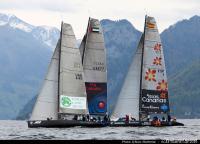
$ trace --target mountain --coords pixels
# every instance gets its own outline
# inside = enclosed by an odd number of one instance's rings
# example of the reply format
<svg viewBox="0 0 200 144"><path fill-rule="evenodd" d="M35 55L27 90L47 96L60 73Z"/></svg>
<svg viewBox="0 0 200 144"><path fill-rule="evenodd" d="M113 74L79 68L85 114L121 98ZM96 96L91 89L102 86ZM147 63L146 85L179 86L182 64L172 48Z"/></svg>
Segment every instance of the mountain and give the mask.
<svg viewBox="0 0 200 144"><path fill-rule="evenodd" d="M58 29L54 27L44 26L34 26L25 22L22 20L18 18L14 15L10 14L1 14L0 12L0 26L6 26L6 25L14 29L22 30L23 31L31 34L33 37L41 42L46 44L49 48L54 49L54 48L56 44L60 33Z"/></svg>
<svg viewBox="0 0 200 144"><path fill-rule="evenodd" d="M200 38L200 17L198 16L194 16L187 20L186 19L178 22L162 32L161 37L163 43L165 56L166 60L166 65L168 74L171 75L177 72L182 68L189 66L192 62L198 59L200 59L200 55L199 51L200 43L199 36Z"/></svg>
<svg viewBox="0 0 200 144"><path fill-rule="evenodd" d="M45 43L48 47L50 47L52 51L53 51L58 40L59 34L60 36L60 32L57 28L46 26L39 26L35 27L32 31L33 32L31 32L34 37L35 38L40 41Z"/></svg>
<svg viewBox="0 0 200 144"><path fill-rule="evenodd" d="M200 101L200 97L198 97L200 94L200 89L199 91L200 83L200 54L199 50L200 46L200 16L194 16L189 19L180 21L166 29L161 35L161 38L163 43L166 63L167 70L169 77L169 85L170 99L172 107L172 112L179 117L185 118L200 117L200 108L198 108L198 102Z"/></svg>
<svg viewBox="0 0 200 144"><path fill-rule="evenodd" d="M0 74L1 78L0 79L0 119L11 119L16 118L17 114L18 114L20 109L22 109L27 102L32 99L35 94L37 93L46 72L47 66L48 68L48 63L52 54L51 48L47 45L45 41L40 40L35 37L32 32L38 28L24 22L18 18L13 15L8 15L0 14Z"/></svg>
<svg viewBox="0 0 200 144"><path fill-rule="evenodd" d="M183 118L200 118L200 110L199 105L200 99L199 94L200 96L200 78L199 80L200 72L200 59L196 61L193 61L189 66L182 69L177 73L170 78L170 86L169 84L170 91L171 103L172 113L178 117Z"/></svg>

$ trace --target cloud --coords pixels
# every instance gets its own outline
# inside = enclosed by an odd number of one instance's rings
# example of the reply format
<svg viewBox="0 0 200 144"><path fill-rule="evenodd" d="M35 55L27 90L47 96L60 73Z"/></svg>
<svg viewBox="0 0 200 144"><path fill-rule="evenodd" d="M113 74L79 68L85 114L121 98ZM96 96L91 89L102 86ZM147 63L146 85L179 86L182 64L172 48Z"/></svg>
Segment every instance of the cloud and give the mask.
<svg viewBox="0 0 200 144"><path fill-rule="evenodd" d="M82 2L79 0L19 0L15 1L11 0L1 0L0 9L13 9L18 10L16 9L23 10L45 10L52 11L69 12L74 12L79 11L79 10L81 7L83 2Z"/></svg>

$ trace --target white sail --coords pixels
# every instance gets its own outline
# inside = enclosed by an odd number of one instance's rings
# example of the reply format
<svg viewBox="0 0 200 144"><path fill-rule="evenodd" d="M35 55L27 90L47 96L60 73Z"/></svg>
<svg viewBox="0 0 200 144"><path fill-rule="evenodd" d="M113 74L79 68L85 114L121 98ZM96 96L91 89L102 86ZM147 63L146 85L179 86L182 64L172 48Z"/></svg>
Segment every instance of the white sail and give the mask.
<svg viewBox="0 0 200 144"><path fill-rule="evenodd" d="M129 68L128 72L121 90L117 100L116 105L111 116L111 120L112 118L113 120L117 118L125 117L125 115L130 115L136 119L137 120L139 120L139 102L140 88L140 84L141 66L142 55L143 41L143 36L142 36L139 43L135 54L134 55L132 62Z"/></svg>
<svg viewBox="0 0 200 144"><path fill-rule="evenodd" d="M88 82L107 82L106 65L106 50L105 48L103 34L102 29L100 25L100 22L96 19L91 19L90 18L89 23L87 38L85 46L84 57L83 68L84 66L85 81Z"/></svg>
<svg viewBox="0 0 200 144"><path fill-rule="evenodd" d="M141 119L151 113L165 113L169 111L168 90L167 78L166 73L163 49L160 37L156 23L155 19L152 17L147 16L145 21L144 44L143 58L142 75L142 87L141 102L140 106L142 117L141 115Z"/></svg>
<svg viewBox="0 0 200 144"><path fill-rule="evenodd" d="M60 62L59 83L59 113L72 114L86 114L87 112L87 104L86 95L85 84L83 80L83 69L82 65L80 52L76 45L76 40L72 27L68 24L64 23L62 24L61 37L61 41Z"/></svg>
<svg viewBox="0 0 200 144"><path fill-rule="evenodd" d="M58 41L58 42L51 60L46 77L43 83L42 87L40 91L33 109L32 114L30 119L33 120L45 120L48 118L50 118L57 119L58 105L58 73L59 57L60 41Z"/></svg>
<svg viewBox="0 0 200 144"><path fill-rule="evenodd" d="M143 68L143 83L142 88L148 89L151 90L157 90L157 88L156 88L159 81L165 80L165 81L167 80L166 73L164 57L163 52L163 48L162 46L160 37L155 20L153 17L147 17L146 20L145 40L144 45L144 49ZM148 79L144 77L148 75L145 73L149 71L149 69L154 70L156 70L155 77L155 81L154 78L150 79L146 80ZM158 71L159 70L161 71Z"/></svg>
<svg viewBox="0 0 200 144"><path fill-rule="evenodd" d="M106 56L106 49L104 44L104 40L103 33L99 20L91 18L90 17L88 24L87 32L82 42L83 45L80 45L85 47L80 47L80 51L82 51L83 55L82 60L83 58L83 65L85 80L87 96L88 101L89 113L92 114L105 114L107 111L107 77Z"/></svg>

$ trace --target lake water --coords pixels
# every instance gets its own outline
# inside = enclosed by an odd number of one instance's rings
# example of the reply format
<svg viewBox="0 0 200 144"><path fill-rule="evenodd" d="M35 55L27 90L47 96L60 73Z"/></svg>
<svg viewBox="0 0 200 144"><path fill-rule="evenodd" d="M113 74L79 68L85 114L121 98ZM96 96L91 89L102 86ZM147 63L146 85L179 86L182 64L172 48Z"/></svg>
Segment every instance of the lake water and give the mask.
<svg viewBox="0 0 200 144"><path fill-rule="evenodd" d="M177 120L185 124L185 126L171 127L162 127L158 128L154 127L139 127L141 128L133 127L115 127L93 128L79 128L81 127L69 128L28 128L26 121L1 120L0 123L0 139L50 139L73 140L93 139L104 140L127 140L125 139L132 140L158 139L175 140L195 140L200 139L200 119L193 119L185 120L187 119Z"/></svg>

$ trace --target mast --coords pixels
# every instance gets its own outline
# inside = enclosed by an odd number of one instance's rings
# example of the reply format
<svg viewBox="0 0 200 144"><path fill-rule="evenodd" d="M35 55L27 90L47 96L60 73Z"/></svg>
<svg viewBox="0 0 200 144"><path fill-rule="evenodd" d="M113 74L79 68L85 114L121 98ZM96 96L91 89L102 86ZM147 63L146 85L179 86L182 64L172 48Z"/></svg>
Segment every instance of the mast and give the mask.
<svg viewBox="0 0 200 144"><path fill-rule="evenodd" d="M83 52L81 56L82 56L82 65L84 60L85 55L85 51L87 43L88 35L88 33L90 25L90 16L89 18L87 28L85 42L84 43ZM83 38L83 42L84 40L85 35Z"/></svg>
<svg viewBox="0 0 200 144"><path fill-rule="evenodd" d="M141 70L140 74L141 72L140 77L140 88L139 103L139 119L141 122L141 104L140 100L142 96L142 80L143 66L143 60L144 52L145 38L145 33L146 21L147 15L145 15L144 31L143 36L143 41L142 39L143 45L142 50L141 65Z"/></svg>
<svg viewBox="0 0 200 144"><path fill-rule="evenodd" d="M61 56L61 52L62 38L62 34L63 20L61 23L61 28L60 37L60 41L59 54L59 59L58 72L58 97L57 95L58 101L58 107L57 105L58 110L57 108L58 114L58 120L60 117L59 112L59 107L60 99L59 101L60 91L60 64Z"/></svg>

